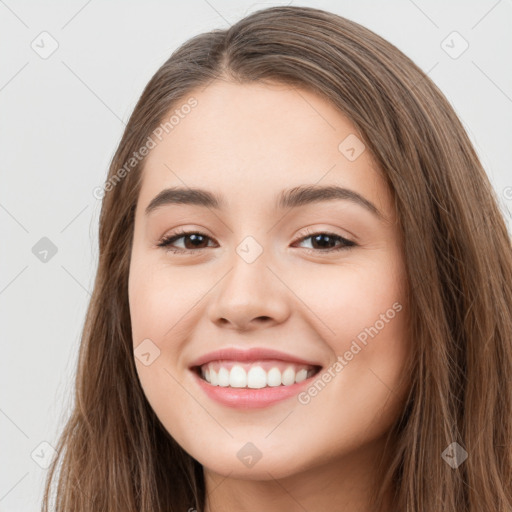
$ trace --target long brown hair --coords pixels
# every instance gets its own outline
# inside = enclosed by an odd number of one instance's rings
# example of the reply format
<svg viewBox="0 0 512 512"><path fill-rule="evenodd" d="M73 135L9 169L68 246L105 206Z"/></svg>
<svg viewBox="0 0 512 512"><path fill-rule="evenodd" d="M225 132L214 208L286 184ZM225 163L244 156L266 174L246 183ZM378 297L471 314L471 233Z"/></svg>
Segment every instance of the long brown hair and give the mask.
<svg viewBox="0 0 512 512"><path fill-rule="evenodd" d="M283 83L314 91L333 104L354 123L393 192L402 236L409 289L410 341L413 347L412 384L405 408L389 434L394 450L380 489L393 488L393 511L422 512L511 512L512 499L512 253L509 235L495 194L466 133L449 103L430 79L396 47L357 23L318 9L291 6L266 8L251 14L225 30L214 30L194 37L178 48L153 76L136 105L111 164L100 216L98 269L81 342L72 413L57 444L59 455L49 469L42 511L47 511L53 496L57 512L140 512L204 510L205 494L202 466L179 446L160 423L143 394L134 363L127 288L134 219L144 159L127 169L126 163L172 110L192 92L219 78L241 84L253 81ZM458 468L452 468L441 455L454 441L469 454ZM58 484L52 497L53 482Z"/></svg>

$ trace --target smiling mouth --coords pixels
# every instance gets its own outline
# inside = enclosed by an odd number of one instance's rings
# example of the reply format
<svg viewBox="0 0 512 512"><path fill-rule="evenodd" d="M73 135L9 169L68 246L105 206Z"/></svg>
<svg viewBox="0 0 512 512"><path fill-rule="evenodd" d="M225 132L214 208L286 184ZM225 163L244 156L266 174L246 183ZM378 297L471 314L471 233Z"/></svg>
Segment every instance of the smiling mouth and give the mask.
<svg viewBox="0 0 512 512"><path fill-rule="evenodd" d="M217 360L191 368L201 379L212 386L240 389L256 389L286 387L302 382L318 374L321 370L321 366L302 364L278 360L268 360L249 362L243 362L231 360Z"/></svg>

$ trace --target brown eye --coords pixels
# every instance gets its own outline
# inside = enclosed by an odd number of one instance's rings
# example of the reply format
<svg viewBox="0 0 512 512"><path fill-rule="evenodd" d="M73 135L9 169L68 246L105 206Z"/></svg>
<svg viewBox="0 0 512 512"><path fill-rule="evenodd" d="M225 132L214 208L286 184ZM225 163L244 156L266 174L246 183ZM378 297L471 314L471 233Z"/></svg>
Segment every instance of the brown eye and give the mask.
<svg viewBox="0 0 512 512"><path fill-rule="evenodd" d="M203 249L208 247L208 240L212 239L203 233L192 231L187 232L180 232L166 237L158 243L158 247L163 247L173 252L179 253ZM177 247L173 246L174 243L183 238L184 247Z"/></svg>
<svg viewBox="0 0 512 512"><path fill-rule="evenodd" d="M192 231L187 232L183 231L166 237L159 242L158 246L166 249L174 253L180 253L195 252L199 250L208 248L208 241L213 239L207 235L200 232ZM340 250L344 250L357 245L356 243L341 236L330 232L316 232L308 235L299 239L295 243L311 239L311 248L305 248L307 252L318 253L336 252ZM183 240L183 247L177 247L174 245L178 240Z"/></svg>
<svg viewBox="0 0 512 512"><path fill-rule="evenodd" d="M356 243L341 236L330 232L317 232L299 239L300 242L311 239L312 248L305 248L309 252L329 252L347 249L357 245Z"/></svg>

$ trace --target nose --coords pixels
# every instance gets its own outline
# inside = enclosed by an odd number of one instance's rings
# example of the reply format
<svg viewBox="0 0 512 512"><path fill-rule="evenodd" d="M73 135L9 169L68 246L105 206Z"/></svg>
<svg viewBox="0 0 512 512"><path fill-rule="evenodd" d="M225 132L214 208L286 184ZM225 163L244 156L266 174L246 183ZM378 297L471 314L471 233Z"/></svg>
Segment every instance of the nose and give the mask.
<svg viewBox="0 0 512 512"><path fill-rule="evenodd" d="M243 331L248 331L264 327L268 327L284 322L290 314L290 301L288 295L289 291L280 279L276 278L276 270L268 267L265 259L262 254L256 261L249 263L235 253L233 260L233 265L231 269L220 282L217 287L209 308L209 319L219 327Z"/></svg>

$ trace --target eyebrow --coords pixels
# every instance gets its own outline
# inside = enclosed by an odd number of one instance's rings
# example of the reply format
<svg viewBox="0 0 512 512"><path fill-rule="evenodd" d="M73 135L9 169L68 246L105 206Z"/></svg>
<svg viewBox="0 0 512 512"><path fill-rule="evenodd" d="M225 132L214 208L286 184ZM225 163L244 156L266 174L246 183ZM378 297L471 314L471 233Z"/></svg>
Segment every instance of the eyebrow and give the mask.
<svg viewBox="0 0 512 512"><path fill-rule="evenodd" d="M366 209L380 219L384 219L383 215L373 203L358 193L350 189L333 185L328 186L308 185L301 185L291 189L283 190L278 196L275 204L278 209L289 209L326 201L339 200L348 200ZM199 206L217 210L222 210L226 208L226 200L221 196L200 188L171 187L163 190L153 198L145 210L146 215L163 206L174 204Z"/></svg>

